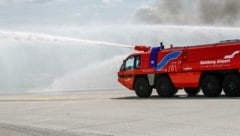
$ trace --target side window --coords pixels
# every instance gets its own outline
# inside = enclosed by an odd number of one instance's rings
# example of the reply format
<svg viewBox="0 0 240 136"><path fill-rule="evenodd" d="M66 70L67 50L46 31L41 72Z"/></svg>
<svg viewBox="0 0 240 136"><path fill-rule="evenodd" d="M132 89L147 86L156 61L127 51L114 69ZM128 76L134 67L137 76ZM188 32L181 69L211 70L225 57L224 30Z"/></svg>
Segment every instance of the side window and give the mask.
<svg viewBox="0 0 240 136"><path fill-rule="evenodd" d="M134 57L132 56L129 58L128 58L125 64L125 70L129 70L134 69Z"/></svg>
<svg viewBox="0 0 240 136"><path fill-rule="evenodd" d="M128 58L125 63L125 70L139 69L140 67L140 56L132 56Z"/></svg>

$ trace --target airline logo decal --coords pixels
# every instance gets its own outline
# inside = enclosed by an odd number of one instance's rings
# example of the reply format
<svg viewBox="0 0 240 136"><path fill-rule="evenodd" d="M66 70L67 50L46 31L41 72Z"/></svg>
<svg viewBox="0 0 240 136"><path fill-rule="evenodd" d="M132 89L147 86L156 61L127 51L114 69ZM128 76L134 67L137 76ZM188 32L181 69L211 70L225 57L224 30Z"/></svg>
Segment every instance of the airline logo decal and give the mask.
<svg viewBox="0 0 240 136"><path fill-rule="evenodd" d="M235 57L236 55L240 53L239 49L238 51L234 51L231 55L227 55L223 58L226 59L231 59Z"/></svg>
<svg viewBox="0 0 240 136"><path fill-rule="evenodd" d="M183 52L179 51L173 51L175 52L171 52L166 55L157 65L156 69L159 70L160 70L165 66L171 61L178 58L181 54Z"/></svg>
<svg viewBox="0 0 240 136"><path fill-rule="evenodd" d="M240 54L240 51L238 50L236 51L233 52L233 53L229 55L226 55L222 58L224 59L210 60L202 60L200 61L200 65L209 65L224 64L229 64L231 61L231 59L235 58L236 55Z"/></svg>

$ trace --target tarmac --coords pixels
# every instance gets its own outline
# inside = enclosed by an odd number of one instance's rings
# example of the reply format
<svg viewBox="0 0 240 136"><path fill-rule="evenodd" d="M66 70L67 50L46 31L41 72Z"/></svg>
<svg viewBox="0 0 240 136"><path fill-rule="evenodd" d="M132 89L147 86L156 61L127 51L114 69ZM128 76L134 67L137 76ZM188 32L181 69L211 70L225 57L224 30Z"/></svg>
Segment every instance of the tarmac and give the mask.
<svg viewBox="0 0 240 136"><path fill-rule="evenodd" d="M189 97L181 90L176 96L169 98L159 98L155 92L150 98L145 99L136 97L134 92L126 90L103 90L99 91L84 91L36 93L22 93L0 94L0 135L3 136L194 136L240 136L240 97L225 97L224 95L214 98L209 98L205 97L201 94L195 97Z"/></svg>

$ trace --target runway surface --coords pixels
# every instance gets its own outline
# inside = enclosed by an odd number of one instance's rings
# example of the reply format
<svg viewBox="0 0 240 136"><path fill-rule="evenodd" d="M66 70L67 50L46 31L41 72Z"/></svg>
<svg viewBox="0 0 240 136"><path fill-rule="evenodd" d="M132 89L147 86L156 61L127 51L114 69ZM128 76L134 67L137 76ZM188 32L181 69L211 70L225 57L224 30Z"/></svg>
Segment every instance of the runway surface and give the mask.
<svg viewBox="0 0 240 136"><path fill-rule="evenodd" d="M215 98L207 98L201 95L196 97L188 97L182 92L178 93L177 96L170 98L159 98L155 93L152 97L145 99L137 98L134 93L126 90L109 90L107 91L90 91L68 92L42 93L8 94L0 94L0 135L7 136L107 136L111 135L122 136L144 136L148 135L157 136L161 135L166 136L217 136L236 136L240 135L240 97L232 98L223 96Z"/></svg>

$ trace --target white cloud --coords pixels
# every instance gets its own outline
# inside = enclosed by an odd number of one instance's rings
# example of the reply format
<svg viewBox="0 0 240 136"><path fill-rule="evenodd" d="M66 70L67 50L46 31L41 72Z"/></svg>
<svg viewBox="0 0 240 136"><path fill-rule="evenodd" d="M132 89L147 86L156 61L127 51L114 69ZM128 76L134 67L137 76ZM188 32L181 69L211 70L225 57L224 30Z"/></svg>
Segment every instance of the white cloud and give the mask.
<svg viewBox="0 0 240 136"><path fill-rule="evenodd" d="M106 4L117 3L122 3L124 1L122 0L102 0L102 2Z"/></svg>

